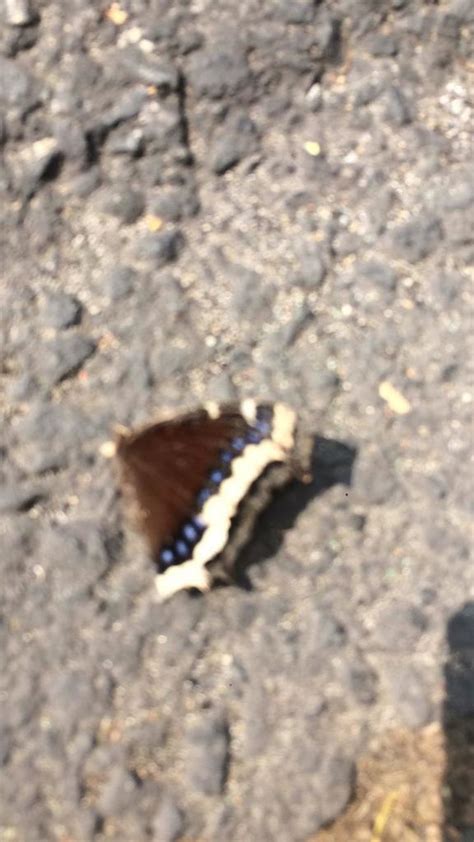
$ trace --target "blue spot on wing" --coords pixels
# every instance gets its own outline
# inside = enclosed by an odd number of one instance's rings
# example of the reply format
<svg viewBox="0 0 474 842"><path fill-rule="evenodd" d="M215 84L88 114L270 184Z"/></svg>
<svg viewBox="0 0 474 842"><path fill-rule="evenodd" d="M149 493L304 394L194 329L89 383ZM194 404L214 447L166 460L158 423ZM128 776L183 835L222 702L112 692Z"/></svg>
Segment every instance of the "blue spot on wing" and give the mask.
<svg viewBox="0 0 474 842"><path fill-rule="evenodd" d="M186 542L178 539L174 545L176 552L181 559L186 559L190 554L189 548Z"/></svg>
<svg viewBox="0 0 474 842"><path fill-rule="evenodd" d="M198 507L202 507L206 501L210 498L211 494L212 493L210 489L206 488L203 488L198 494L196 500Z"/></svg>
<svg viewBox="0 0 474 842"><path fill-rule="evenodd" d="M245 447L245 440L243 437L237 436L239 437L235 437L231 442L231 445L232 449L236 452L241 452Z"/></svg>
<svg viewBox="0 0 474 842"><path fill-rule="evenodd" d="M259 443L262 439L262 433L257 429L250 429L246 436L246 440L248 443L255 444Z"/></svg>
<svg viewBox="0 0 474 842"><path fill-rule="evenodd" d="M245 434L237 435L229 442L228 448L221 451L219 455L220 466L212 470L209 476L211 487L207 486L201 489L196 497L196 509L201 509L209 498L217 491L216 486L218 486L230 472L233 459L243 452L247 444L257 444L270 435L272 430L273 408L266 406L257 408L257 416L253 426L247 425ZM163 572L172 565L179 564L192 556L193 549L199 541L207 526L200 518L198 514L186 520L181 526L174 543L163 548L159 555L159 568Z"/></svg>
<svg viewBox="0 0 474 842"><path fill-rule="evenodd" d="M192 523L186 523L183 528L182 531L184 538L192 544L196 542L200 534L200 530Z"/></svg>
<svg viewBox="0 0 474 842"><path fill-rule="evenodd" d="M172 565L175 561L175 555L171 548L163 548L160 553L159 559L160 565L166 568Z"/></svg>
<svg viewBox="0 0 474 842"><path fill-rule="evenodd" d="M257 430L260 432L263 437L270 435L271 427L270 423L266 420L262 419L263 420L257 420L256 425Z"/></svg>

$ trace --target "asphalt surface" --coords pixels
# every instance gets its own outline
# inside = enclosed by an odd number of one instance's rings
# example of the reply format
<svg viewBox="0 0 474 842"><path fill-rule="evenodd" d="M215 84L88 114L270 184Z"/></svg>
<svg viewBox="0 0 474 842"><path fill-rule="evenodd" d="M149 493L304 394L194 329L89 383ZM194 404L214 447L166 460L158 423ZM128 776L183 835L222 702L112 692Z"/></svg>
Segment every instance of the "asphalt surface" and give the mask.
<svg viewBox="0 0 474 842"><path fill-rule="evenodd" d="M474 717L472 517L472 267L474 258L473 11L472 2L263 0L125 1L108 7L100 2L3 0L0 35L1 343L1 678L0 753L3 777L0 840L11 842L198 842L304 842L341 815L352 795L358 762L370 741L402 726L414 731L441 722L446 754L444 832L471 840L474 813L455 767ZM184 592L163 606L154 600L153 569L138 538L123 530L114 469L103 448L114 423L141 424L163 407L184 409L209 399L232 400L247 396L286 400L297 408L315 439L313 485L286 489L265 515L244 558L249 587L217 588L201 599Z"/></svg>

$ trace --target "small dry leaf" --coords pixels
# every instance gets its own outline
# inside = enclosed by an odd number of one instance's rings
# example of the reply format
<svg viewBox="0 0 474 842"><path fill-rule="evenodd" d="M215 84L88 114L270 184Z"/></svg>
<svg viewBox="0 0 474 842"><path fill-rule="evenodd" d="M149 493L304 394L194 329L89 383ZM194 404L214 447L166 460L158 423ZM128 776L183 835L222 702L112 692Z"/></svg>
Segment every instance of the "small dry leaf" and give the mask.
<svg viewBox="0 0 474 842"><path fill-rule="evenodd" d="M316 141L306 141L303 146L304 150L310 155L317 158L321 153L321 148L320 144Z"/></svg>
<svg viewBox="0 0 474 842"><path fill-rule="evenodd" d="M387 381L382 381L379 386L379 395L388 405L391 410L395 413L401 415L408 414L411 410L411 406L408 400L391 384Z"/></svg>
<svg viewBox="0 0 474 842"><path fill-rule="evenodd" d="M119 3L112 3L105 13L105 17L112 22L115 26L120 26L124 24L128 18L128 13L120 7Z"/></svg>

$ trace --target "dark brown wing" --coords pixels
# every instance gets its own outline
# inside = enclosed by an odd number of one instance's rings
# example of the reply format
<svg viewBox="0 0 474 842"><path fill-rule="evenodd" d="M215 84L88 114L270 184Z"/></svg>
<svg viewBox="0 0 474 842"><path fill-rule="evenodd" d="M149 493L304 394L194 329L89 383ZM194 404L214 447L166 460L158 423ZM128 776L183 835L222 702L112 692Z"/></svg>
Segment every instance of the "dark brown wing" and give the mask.
<svg viewBox="0 0 474 842"><path fill-rule="evenodd" d="M121 471L122 488L126 499L132 506L132 513L146 537L152 554L156 558L162 545L172 539L182 522L195 511L197 494L208 484L210 473L219 463L221 453L227 449L234 438L248 431L248 425L239 412L228 411L216 418L211 418L205 410L172 420L151 425L138 432L120 437L116 447Z"/></svg>

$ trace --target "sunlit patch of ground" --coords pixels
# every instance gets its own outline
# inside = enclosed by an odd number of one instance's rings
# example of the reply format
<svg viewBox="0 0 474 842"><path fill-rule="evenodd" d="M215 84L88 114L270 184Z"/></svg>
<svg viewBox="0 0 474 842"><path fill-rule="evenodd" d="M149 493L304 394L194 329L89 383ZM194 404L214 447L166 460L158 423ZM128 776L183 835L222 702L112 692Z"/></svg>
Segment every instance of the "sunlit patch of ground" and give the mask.
<svg viewBox="0 0 474 842"><path fill-rule="evenodd" d="M446 763L443 732L439 725L433 724L416 733L405 730L399 730L387 733L371 751L360 760L357 772L357 779L353 801L343 815L329 827L316 835L310 842L396 842L443 842L443 798L445 770Z"/></svg>

